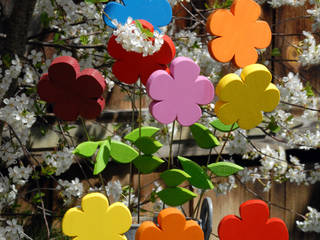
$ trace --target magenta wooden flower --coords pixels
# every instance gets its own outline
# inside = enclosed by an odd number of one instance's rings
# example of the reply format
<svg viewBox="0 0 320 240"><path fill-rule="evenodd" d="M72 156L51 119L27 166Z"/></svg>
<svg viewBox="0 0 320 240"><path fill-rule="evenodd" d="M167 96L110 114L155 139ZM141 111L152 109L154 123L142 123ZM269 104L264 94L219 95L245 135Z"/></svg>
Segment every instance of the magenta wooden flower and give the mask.
<svg viewBox="0 0 320 240"><path fill-rule="evenodd" d="M49 67L48 72L42 75L37 87L38 93L41 99L49 103L53 104L53 110L56 116L61 120L72 121L76 120L79 115L86 119L93 119L99 116L104 107L105 101L102 94L106 86L104 78L100 72L91 68L85 69L80 72L80 67L76 59L68 56L62 56L54 59Z"/></svg>
<svg viewBox="0 0 320 240"><path fill-rule="evenodd" d="M214 88L211 82L204 76L199 76L200 72L200 67L195 62L188 58L184 57L177 57L172 62L170 66L170 74L163 70L158 70L152 73L147 82L147 90L148 94L153 100L149 107L151 113L156 120L164 124L168 124L176 120L183 126L189 126L198 121L202 114L201 108L198 106L210 103L214 96Z"/></svg>

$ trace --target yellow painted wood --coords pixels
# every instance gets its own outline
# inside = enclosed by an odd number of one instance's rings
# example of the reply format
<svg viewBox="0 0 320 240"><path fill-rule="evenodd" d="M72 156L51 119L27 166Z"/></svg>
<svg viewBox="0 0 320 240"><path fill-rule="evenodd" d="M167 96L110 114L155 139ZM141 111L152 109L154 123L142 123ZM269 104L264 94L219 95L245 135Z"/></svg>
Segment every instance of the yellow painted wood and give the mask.
<svg viewBox="0 0 320 240"><path fill-rule="evenodd" d="M91 193L82 198L81 209L77 207L71 208L66 212L62 221L62 229L64 234L71 237L75 237L76 240L98 240L102 239L115 240L126 240L126 236L122 235L130 229L132 222L132 217L130 211L123 203L117 202L109 206L108 200L102 193Z"/></svg>
<svg viewBox="0 0 320 240"><path fill-rule="evenodd" d="M262 120L262 111L266 112L270 112L274 110L280 101L280 93L276 86L271 83L272 76L268 69L264 65L258 64L252 64L244 68L240 77L234 73L228 74L220 80L216 88L216 93L219 99L215 106L215 111L219 119L225 124L232 124L237 122L240 128L248 130L257 126Z"/></svg>

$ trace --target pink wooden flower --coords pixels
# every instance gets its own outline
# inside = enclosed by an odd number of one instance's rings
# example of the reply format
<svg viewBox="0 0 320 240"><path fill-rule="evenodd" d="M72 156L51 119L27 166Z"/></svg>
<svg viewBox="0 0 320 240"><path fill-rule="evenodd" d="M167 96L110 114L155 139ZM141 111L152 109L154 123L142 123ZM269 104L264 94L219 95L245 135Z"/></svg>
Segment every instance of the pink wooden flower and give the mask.
<svg viewBox="0 0 320 240"><path fill-rule="evenodd" d="M170 66L170 74L163 70L158 70L152 73L149 78L147 84L147 90L148 94L153 100L149 107L151 113L156 120L164 124L168 124L176 120L183 126L189 126L198 121L202 114L201 108L198 106L207 104L211 102L214 96L214 88L211 82L204 76L199 76L200 72L200 67L191 59L184 57L177 57L172 62Z"/></svg>

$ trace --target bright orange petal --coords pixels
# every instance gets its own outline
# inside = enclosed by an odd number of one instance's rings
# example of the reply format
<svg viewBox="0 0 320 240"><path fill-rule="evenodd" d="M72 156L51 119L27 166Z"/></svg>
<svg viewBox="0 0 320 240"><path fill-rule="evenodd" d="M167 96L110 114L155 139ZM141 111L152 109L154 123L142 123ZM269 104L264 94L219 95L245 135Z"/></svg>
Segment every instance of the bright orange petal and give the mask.
<svg viewBox="0 0 320 240"><path fill-rule="evenodd" d="M236 46L236 42L234 39L227 37L220 37L210 41L208 44L208 50L212 57L218 61L222 62L226 62L230 61L233 57L235 52Z"/></svg>
<svg viewBox="0 0 320 240"><path fill-rule="evenodd" d="M207 26L206 24L207 31L213 35L220 36L224 36L228 35L233 32L232 31L234 27L234 17L232 13L229 10L225 9L219 9L211 14L208 19L207 22Z"/></svg>
<svg viewBox="0 0 320 240"><path fill-rule="evenodd" d="M156 240L162 240L164 235L163 233L153 222L149 221L146 221L142 223L138 229L135 235L135 239L138 240L151 240L149 239Z"/></svg>
<svg viewBox="0 0 320 240"><path fill-rule="evenodd" d="M268 47L271 42L271 40L272 36L270 27L267 22L263 21L258 21L251 27L253 27L252 31L254 34L253 41L254 39L254 47L260 49Z"/></svg>
<svg viewBox="0 0 320 240"><path fill-rule="evenodd" d="M261 8L259 4L252 0L235 0L232 5L231 7L231 11L237 18L241 18L245 20L244 21L248 22L255 21L258 19L261 13Z"/></svg>
<svg viewBox="0 0 320 240"><path fill-rule="evenodd" d="M256 62L258 59L258 54L256 50L253 46L241 45L236 49L235 53L234 62L237 67L242 68L248 65L256 63Z"/></svg>

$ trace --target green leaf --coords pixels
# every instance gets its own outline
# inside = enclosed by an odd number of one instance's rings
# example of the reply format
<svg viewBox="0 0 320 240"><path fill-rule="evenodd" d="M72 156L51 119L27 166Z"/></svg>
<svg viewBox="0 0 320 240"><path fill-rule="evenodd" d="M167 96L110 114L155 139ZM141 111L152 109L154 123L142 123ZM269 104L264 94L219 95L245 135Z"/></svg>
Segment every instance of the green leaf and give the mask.
<svg viewBox="0 0 320 240"><path fill-rule="evenodd" d="M87 35L84 35L80 36L80 41L82 45L87 45L89 42L89 37Z"/></svg>
<svg viewBox="0 0 320 240"><path fill-rule="evenodd" d="M198 188L203 189L213 189L214 186L213 185L208 176L203 168L202 168L196 163L189 159L182 157L178 156L178 158L185 172L186 172L192 177L187 180L191 183L190 184Z"/></svg>
<svg viewBox="0 0 320 240"><path fill-rule="evenodd" d="M160 129L155 127L150 127L146 126L148 127L141 127L141 137L151 137L155 135ZM137 128L135 129L124 137L124 139L129 141L133 143L139 138L139 128Z"/></svg>
<svg viewBox="0 0 320 240"><path fill-rule="evenodd" d="M236 123L233 124L233 127L232 126L232 124L228 125L223 124L219 119L217 119L211 122L210 123L211 126L218 130L222 132L229 132L230 130L233 131L237 129L238 128L239 128L238 124ZM232 129L230 128L232 127Z"/></svg>
<svg viewBox="0 0 320 240"><path fill-rule="evenodd" d="M140 172L144 174L147 174L152 172L161 165L161 164L165 162L160 158L156 156L146 155L140 155L142 156L138 156L135 160L134 158L133 163Z"/></svg>
<svg viewBox="0 0 320 240"><path fill-rule="evenodd" d="M167 170L160 174L160 177L164 180L165 184L169 187L175 187L179 185L187 179L191 177L191 176L184 171L180 169L169 169L171 170Z"/></svg>
<svg viewBox="0 0 320 240"><path fill-rule="evenodd" d="M280 48L273 48L271 54L273 56L280 56L281 54L280 50L278 49Z"/></svg>
<svg viewBox="0 0 320 240"><path fill-rule="evenodd" d="M192 125L191 124L190 129L195 140L198 146L202 148L209 149L217 146L220 145L220 144L216 137L212 134L208 128L203 125L199 123L196 123Z"/></svg>
<svg viewBox="0 0 320 240"><path fill-rule="evenodd" d="M226 177L238 172L239 171L243 170L243 167L240 166L236 164L229 162L217 162L219 163L214 163L210 164L207 166L210 170L213 173L217 176L222 177Z"/></svg>
<svg viewBox="0 0 320 240"><path fill-rule="evenodd" d="M272 132L275 133L279 132L281 129L280 125L279 127L278 125L274 117L275 116L271 116L271 120L268 125L267 128L268 129Z"/></svg>
<svg viewBox="0 0 320 240"><path fill-rule="evenodd" d="M110 154L112 158L116 161L120 163L129 163L133 161L137 156L138 158L139 153L134 149L130 146L124 143L117 141L111 141L111 149Z"/></svg>
<svg viewBox="0 0 320 240"><path fill-rule="evenodd" d="M166 204L170 206L178 206L183 204L187 202L193 198L197 196L198 195L194 193L187 189L179 187L172 187L174 188L169 187L169 188L164 189L157 193L161 200Z"/></svg>
<svg viewBox="0 0 320 240"><path fill-rule="evenodd" d="M314 91L313 93L312 86L311 87L310 82L307 82L305 87L304 90L306 91L307 97L311 97L315 96Z"/></svg>
<svg viewBox="0 0 320 240"><path fill-rule="evenodd" d="M73 154L75 154L82 157L90 157L95 153L97 148L98 148L99 144L98 142L88 141L86 142L82 142L84 143L79 144L73 152Z"/></svg>
<svg viewBox="0 0 320 240"><path fill-rule="evenodd" d="M48 28L49 26L50 20L48 16L47 12L42 12L40 16L40 20L44 28Z"/></svg>
<svg viewBox="0 0 320 240"><path fill-rule="evenodd" d="M140 31L142 31L143 27L140 21L139 20L135 20L135 24Z"/></svg>
<svg viewBox="0 0 320 240"><path fill-rule="evenodd" d="M141 137L136 141L135 140L134 145L141 151L145 154L152 154L158 151L162 146L163 145L159 142L155 140L154 140L150 137Z"/></svg>
<svg viewBox="0 0 320 240"><path fill-rule="evenodd" d="M93 174L96 175L103 171L107 165L110 157L110 146L109 141L105 141L100 147L100 148L97 154L96 161L95 166L94 164L94 169Z"/></svg>

